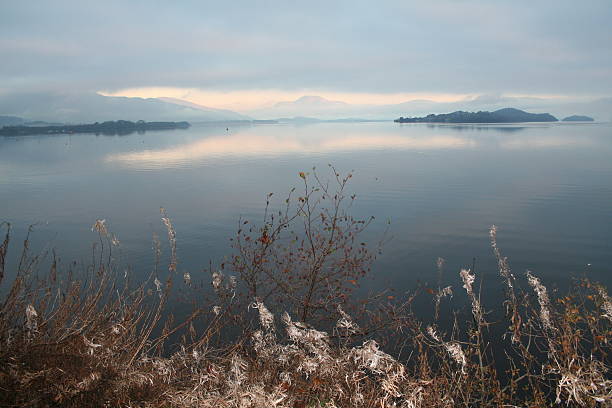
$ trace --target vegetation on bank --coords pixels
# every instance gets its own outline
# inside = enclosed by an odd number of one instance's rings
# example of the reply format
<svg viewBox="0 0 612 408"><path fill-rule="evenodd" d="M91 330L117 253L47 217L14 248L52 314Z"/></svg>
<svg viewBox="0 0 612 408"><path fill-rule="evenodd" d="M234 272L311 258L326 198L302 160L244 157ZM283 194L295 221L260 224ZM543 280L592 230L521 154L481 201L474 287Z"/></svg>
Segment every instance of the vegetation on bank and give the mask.
<svg viewBox="0 0 612 408"><path fill-rule="evenodd" d="M354 197L345 191L352 175L343 176L333 169L330 183L315 174L300 173L301 188L290 193L280 208L273 208L268 195L264 217L260 224L241 219L227 263L208 267L210 287L201 291L192 273L178 274L176 231L164 210L161 219L167 230L167 257L163 257L161 241L154 236L155 267L145 282L131 282L130 274L112 259L119 242L100 219L91 228L99 235L90 264L79 268L74 264L63 265L53 253L49 254L49 270L41 271L45 254L32 254L26 237L15 271L4 270L11 243L10 224L2 224L4 240L0 242L0 277L14 277L0 306L0 406L262 407L357 407L608 406L612 401L610 346L612 339L612 301L603 286L584 280L577 281L567 296L554 297L534 272L514 274L498 246L496 226L490 229L491 249L498 262L500 283L505 287L505 299L490 305L483 304L478 288L480 279L468 268L458 271L463 287L445 286L395 297L382 293L359 299L352 290L367 273L379 249L364 244L359 237L372 219L358 219L349 215ZM456 312L450 328L442 324L441 303L458 291L466 291L468 302L465 322ZM427 324L411 311L414 300L425 295L431 298L431 317ZM165 310L178 294L194 308L181 320ZM504 321L492 321L489 308L503 309ZM494 359L503 348L504 365ZM437 259L438 274L444 269L444 260ZM497 337L492 327L500 327L502 335Z"/></svg>
<svg viewBox="0 0 612 408"><path fill-rule="evenodd" d="M155 130L185 129L190 127L189 122L152 122L138 121L136 122L121 120L114 121L98 122L91 124L65 125L39 126L27 126L23 125L15 126L5 126L0 129L0 135L7 136L18 136L48 134L63 134L86 133L91 133L111 135L120 135Z"/></svg>
<svg viewBox="0 0 612 408"><path fill-rule="evenodd" d="M472 112L458 111L446 114L430 114L424 117L419 117L407 118L401 117L395 120L395 122L402 123L511 123L534 122L556 122L559 120L548 113L536 114L526 112L518 109L510 108L504 108L493 112L485 111Z"/></svg>

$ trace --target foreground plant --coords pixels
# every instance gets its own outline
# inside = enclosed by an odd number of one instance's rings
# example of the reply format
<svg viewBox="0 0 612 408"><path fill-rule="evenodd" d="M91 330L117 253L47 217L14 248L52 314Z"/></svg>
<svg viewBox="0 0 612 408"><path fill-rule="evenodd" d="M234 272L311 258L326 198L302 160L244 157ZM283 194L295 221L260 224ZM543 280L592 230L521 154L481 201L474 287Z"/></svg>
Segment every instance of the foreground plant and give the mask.
<svg viewBox="0 0 612 408"><path fill-rule="evenodd" d="M330 165L331 181L322 181L314 168L312 174L300 172L302 186L300 190L292 189L280 210L270 210L270 200L273 194L268 195L263 220L260 226L243 219L232 244L235 251L228 265L230 272L236 275L243 284L242 295L249 302L254 298L259 298L275 306L279 305L297 315L304 322L321 322L333 320L337 315L338 306L345 305L358 281L369 272L374 255L360 239L361 234L375 218L358 219L349 214L356 195L347 193L347 185L353 174L342 175Z"/></svg>
<svg viewBox="0 0 612 408"><path fill-rule="evenodd" d="M353 219L348 213L352 198L345 191L349 178L333 170L337 192L316 177L314 186L300 173L305 188L295 203L289 197L280 213L271 211L268 204L262 226L241 223L230 265L212 270L212 298L207 303L201 295L191 314L178 322L165 309L171 299L178 264L176 236L172 222L162 209L170 250L167 270L161 267L161 243L154 237L155 265L146 281L135 285L113 259L113 249L120 243L108 230L105 220L98 220L92 228L99 236L91 263L78 269L71 263L66 270L53 253L48 273L37 275L43 255L31 256L26 238L12 283L0 305L0 406L285 407L339 407L572 406L591 407L612 405L610 346L612 339L612 302L604 287L585 280L577 281L567 296L554 297L534 271L515 276L497 244L497 227L491 227L490 238L507 298L497 305L484 305L477 290L479 278L470 268L458 271L462 288L442 285L443 259L436 262L440 278L433 294L433 323L425 324L410 311L414 295L401 299L371 298L361 303L349 290L366 271L374 257L357 238L369 221ZM438 327L440 303L464 289L469 302L451 327ZM0 245L0 280L2 284L10 239L10 225L2 224L4 239ZM502 309L506 315L501 336L494 335L487 307ZM192 273L183 273L184 289L192 288ZM392 344L403 344L403 358L397 358ZM507 361L494 360L502 353Z"/></svg>

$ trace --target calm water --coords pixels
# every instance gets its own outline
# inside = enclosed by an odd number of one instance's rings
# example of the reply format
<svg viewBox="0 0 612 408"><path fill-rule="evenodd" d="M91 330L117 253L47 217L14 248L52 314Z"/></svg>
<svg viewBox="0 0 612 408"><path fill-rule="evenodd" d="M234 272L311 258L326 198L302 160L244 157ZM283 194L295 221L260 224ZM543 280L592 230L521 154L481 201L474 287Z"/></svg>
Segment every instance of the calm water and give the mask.
<svg viewBox="0 0 612 408"><path fill-rule="evenodd" d="M54 247L64 260L87 260L96 235L90 229L96 218L106 219L109 228L121 241L121 257L134 268L136 275L144 277L152 266L151 233L164 234L158 207L165 206L178 232L179 272L190 271L195 280L210 260L218 264L229 251L229 242L240 216L257 220L261 216L267 192L274 192L278 202L291 187L299 184L298 172L317 166L325 176L328 162L342 171L355 170L349 190L357 194L355 215L378 217L366 236L370 240L378 239L390 220L390 240L375 265L372 279L365 285L366 290L388 287L404 292L419 282L435 282L435 260L439 255L447 260L445 281L456 285L458 268L471 265L475 256L477 273L488 282L498 282L488 239L489 225L499 225L499 244L517 275L529 268L551 286L564 287L572 276L586 274L610 286L612 267L612 126L608 124L557 124L514 126L430 126L422 124L364 123L344 124L229 126L195 126L188 130L114 136L91 135L41 136L0 139L0 219L13 223L16 245L29 224L35 223L34 248Z"/></svg>

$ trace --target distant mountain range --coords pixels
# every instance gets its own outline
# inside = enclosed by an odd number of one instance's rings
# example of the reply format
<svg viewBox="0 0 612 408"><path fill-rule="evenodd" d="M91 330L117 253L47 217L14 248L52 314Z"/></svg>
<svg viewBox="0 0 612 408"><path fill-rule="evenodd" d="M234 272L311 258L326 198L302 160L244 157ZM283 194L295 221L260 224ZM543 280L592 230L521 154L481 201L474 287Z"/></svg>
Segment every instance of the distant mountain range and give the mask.
<svg viewBox="0 0 612 408"><path fill-rule="evenodd" d="M251 118L249 117L230 110L220 109L213 108L176 98L164 97L159 97L154 99L171 104L185 107L189 108L194 109L199 112L204 112L212 118L220 118L215 120L227 120L231 121L242 120L251 120Z"/></svg>
<svg viewBox="0 0 612 408"><path fill-rule="evenodd" d="M451 102L440 102L428 100L412 100L395 104L354 104L326 99L320 96L304 96L295 100L279 102L266 107L242 111L246 115L259 119L271 119L301 117L307 117L325 120L344 118L372 119L376 120L385 119L390 120L403 116L424 116L431 113L438 114L463 110L472 112L483 111L495 111L508 106L513 106L526 111L550 112L561 117L572 115L576 112L587 112L601 121L612 121L612 98L602 98L590 100L573 100L566 98L511 97L496 95L481 95Z"/></svg>
<svg viewBox="0 0 612 408"><path fill-rule="evenodd" d="M232 111L209 108L179 100L150 98L137 98L106 96L95 93L49 93L40 93L0 94L0 113L6 119L0 119L4 125L21 125L25 122L38 121L68 124L100 122L109 120L150 121L187 121L192 122L239 121L250 120L249 117ZM22 123L14 123L21 119Z"/></svg>
<svg viewBox="0 0 612 408"><path fill-rule="evenodd" d="M0 127L7 126L28 126L32 127L41 126L51 126L62 125L62 123L53 122L37 121L33 121L27 120L23 118L14 116L6 116L0 115Z"/></svg>
<svg viewBox="0 0 612 408"><path fill-rule="evenodd" d="M332 101L319 96L303 96L294 101L285 101L279 102L273 105L273 108L281 110L284 109L306 109L315 108L319 109L323 107L330 109L345 108L351 106L348 103L340 101Z"/></svg>
<svg viewBox="0 0 612 408"><path fill-rule="evenodd" d="M22 125L26 122L23 118L14 116L8 116L0 115L0 126L17 126Z"/></svg>
<svg viewBox="0 0 612 408"><path fill-rule="evenodd" d="M427 100L413 100L396 104L351 104L314 95L303 96L293 101L281 101L265 107L238 112L214 108L175 98L142 98L105 96L95 93L54 92L0 94L0 126L13 126L17 125L40 126L101 122L111 120L177 121L200 122L228 122L243 121L257 123L256 120L272 120L300 122L313 121L339 121L390 120L402 116L417 117L448 112L465 111L496 111L507 106L513 106L528 111L552 112L562 117L571 115L575 112L588 112L600 121L612 121L612 98L602 98L594 100L571 101L563 99L484 95L452 102L439 102Z"/></svg>
<svg viewBox="0 0 612 408"><path fill-rule="evenodd" d="M292 101L282 101L275 103L270 106L245 111L244 113L252 117L274 119L285 118L304 117L320 119L334 119L351 116L347 113L355 110L355 106L341 101L335 101L324 98L320 96L306 95Z"/></svg>
<svg viewBox="0 0 612 408"><path fill-rule="evenodd" d="M548 113L535 114L512 108L503 108L493 112L485 111L472 112L458 111L446 114L430 114L424 117L417 117L407 118L401 117L394 122L403 123L510 123L533 122L555 122L559 120Z"/></svg>

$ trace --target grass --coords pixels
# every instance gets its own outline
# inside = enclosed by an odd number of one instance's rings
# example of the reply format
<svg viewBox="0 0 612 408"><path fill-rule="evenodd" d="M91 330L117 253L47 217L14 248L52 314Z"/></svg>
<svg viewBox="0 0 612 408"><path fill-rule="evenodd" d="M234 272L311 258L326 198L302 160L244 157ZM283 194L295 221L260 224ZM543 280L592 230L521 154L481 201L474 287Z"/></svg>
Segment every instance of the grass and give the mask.
<svg viewBox="0 0 612 408"><path fill-rule="evenodd" d="M176 233L170 219L162 209L162 223L167 227L170 259L166 268L161 266L161 243L155 238L156 267L146 281L133 284L112 261L112 251L120 244L101 219L92 226L101 238L94 248L91 264L84 268L62 270L52 256L49 271L40 271L40 255L32 255L26 238L16 270L6 274L14 277L0 306L0 406L203 407L350 407L611 406L610 343L612 339L612 301L603 286L579 279L565 296L553 297L534 271L515 276L497 244L497 228L492 227L490 237L506 299L494 305L484 305L477 290L479 279L469 268L458 271L464 287L439 287L432 291L432 323L426 324L410 310L417 294L390 299L382 294L359 300L350 289L367 273L375 255L358 238L370 220L359 220L349 216L353 198L344 192L351 175L342 176L332 167L332 182L321 182L316 174L299 173L304 187L295 199L290 195L280 212L270 211L269 196L264 219L257 226L243 220L233 241L231 262L218 268L210 267L212 297L196 304L189 315L177 320L165 310L178 285L191 286L191 275L186 272L178 283ZM466 291L471 316L463 321L456 316L452 327L439 326L440 303L461 289ZM0 255L0 284L3 278L11 240L10 225L4 223ZM503 310L504 320L488 322L491 310ZM394 344L402 344L402 359ZM505 355L503 363L494 359Z"/></svg>

